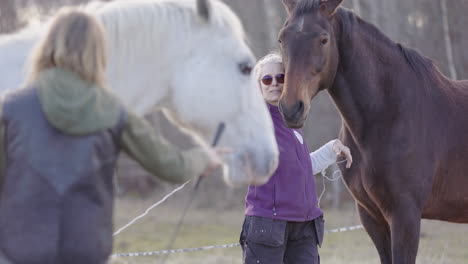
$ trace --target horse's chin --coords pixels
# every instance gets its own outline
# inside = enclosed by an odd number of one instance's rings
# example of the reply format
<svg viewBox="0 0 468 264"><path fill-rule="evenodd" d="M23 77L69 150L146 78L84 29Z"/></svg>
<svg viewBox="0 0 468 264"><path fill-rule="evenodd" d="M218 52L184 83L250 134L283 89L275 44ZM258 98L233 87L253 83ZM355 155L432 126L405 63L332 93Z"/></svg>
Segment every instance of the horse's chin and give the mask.
<svg viewBox="0 0 468 264"><path fill-rule="evenodd" d="M270 178L270 176L260 176L262 177L244 174L242 177L237 177L231 173L228 173L223 175L226 177L224 177L225 181L229 186L234 187L239 187L248 185L252 185L259 186L264 184L267 183Z"/></svg>
<svg viewBox="0 0 468 264"><path fill-rule="evenodd" d="M226 183L230 186L234 187L238 187L248 185L256 185L256 186L265 184L270 178L277 166L278 160L273 160L274 164L270 164L269 168L265 168L265 170L253 170L253 169L250 163L244 163L243 166L230 166L229 171L224 172L224 178Z"/></svg>
<svg viewBox="0 0 468 264"><path fill-rule="evenodd" d="M303 127L305 122L303 121L299 122L293 123L286 122L286 124L289 128L300 129Z"/></svg>
<svg viewBox="0 0 468 264"><path fill-rule="evenodd" d="M270 178L271 177L253 177L249 183L251 185L259 186L264 184L267 183Z"/></svg>
<svg viewBox="0 0 468 264"><path fill-rule="evenodd" d="M246 146L238 146L239 151L224 156L225 161L229 168L229 172L224 174L226 183L231 186L252 185L260 185L266 183L270 178L272 176L278 165L279 159L279 153L276 141L272 141L276 144L270 145L266 144L262 144L262 139L260 139L250 143Z"/></svg>
<svg viewBox="0 0 468 264"><path fill-rule="evenodd" d="M307 114L306 116L298 120L288 120L283 118L283 122L287 125L286 126L290 128L299 129L303 127L307 118Z"/></svg>

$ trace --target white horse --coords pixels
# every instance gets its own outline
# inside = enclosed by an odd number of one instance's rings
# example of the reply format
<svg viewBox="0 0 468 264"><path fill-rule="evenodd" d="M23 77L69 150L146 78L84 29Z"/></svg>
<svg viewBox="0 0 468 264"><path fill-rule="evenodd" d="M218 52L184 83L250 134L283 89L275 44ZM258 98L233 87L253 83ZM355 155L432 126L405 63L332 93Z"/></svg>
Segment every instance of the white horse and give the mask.
<svg viewBox="0 0 468 264"><path fill-rule="evenodd" d="M217 0L133 0L93 4L85 7L103 23L107 35L109 50L109 64L107 76L110 86L126 104L142 115L148 113L156 107L163 107L169 111L176 120L198 132L207 142L212 140L219 122L226 122L226 128L219 145L232 148L234 152L226 157L229 170L227 181L233 183L251 183L258 184L266 182L277 165L278 153L272 122L258 88L250 74L254 58L245 40L245 35L240 20L226 5ZM25 73L25 63L32 48L44 30L44 25L27 27L18 33L0 37L0 90L20 87Z"/></svg>

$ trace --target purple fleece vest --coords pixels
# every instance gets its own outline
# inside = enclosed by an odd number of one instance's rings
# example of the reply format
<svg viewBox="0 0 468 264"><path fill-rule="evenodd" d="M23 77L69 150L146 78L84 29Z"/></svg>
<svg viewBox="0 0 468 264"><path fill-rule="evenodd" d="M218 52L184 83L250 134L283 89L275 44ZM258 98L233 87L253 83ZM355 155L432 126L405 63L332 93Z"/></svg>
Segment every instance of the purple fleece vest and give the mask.
<svg viewBox="0 0 468 264"><path fill-rule="evenodd" d="M306 143L302 136L302 130L288 128L283 122L277 106L268 105L275 128L275 133L280 153L279 160L279 166L270 179L266 184L259 186L249 186L246 198L246 206L245 215L265 217L275 219L300 222L312 220L323 214L318 205L316 191L315 180L312 171L312 165L308 148Z"/></svg>

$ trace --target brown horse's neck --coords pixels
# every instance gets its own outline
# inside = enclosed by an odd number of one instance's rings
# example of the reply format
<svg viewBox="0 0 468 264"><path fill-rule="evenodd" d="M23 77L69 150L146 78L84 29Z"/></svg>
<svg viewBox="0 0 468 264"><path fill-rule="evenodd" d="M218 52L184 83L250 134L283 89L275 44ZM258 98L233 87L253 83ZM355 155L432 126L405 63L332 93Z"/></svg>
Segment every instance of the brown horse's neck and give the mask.
<svg viewBox="0 0 468 264"><path fill-rule="evenodd" d="M411 114L405 113L405 119L410 115L415 115L408 118L416 118L418 111L424 111L428 101L434 105L434 101L445 95L438 95L446 92L437 89L429 90L433 82L449 82L428 60L414 51L403 47L389 39L374 26L362 20L353 13L345 9L340 9L334 19L334 30L339 52L339 63L334 83L329 92L343 118L344 123L352 135L355 141L363 140L368 129L374 127L380 123L391 123L401 118L403 112L415 109Z"/></svg>

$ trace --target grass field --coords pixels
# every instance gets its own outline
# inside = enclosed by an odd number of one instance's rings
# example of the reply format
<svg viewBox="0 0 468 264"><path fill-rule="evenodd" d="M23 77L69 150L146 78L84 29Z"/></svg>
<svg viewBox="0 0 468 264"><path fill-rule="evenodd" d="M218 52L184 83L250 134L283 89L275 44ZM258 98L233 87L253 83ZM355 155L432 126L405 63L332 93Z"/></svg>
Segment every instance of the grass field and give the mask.
<svg viewBox="0 0 468 264"><path fill-rule="evenodd" d="M175 244L173 248L188 248L233 243L237 243L243 218L243 208L241 204L239 207L231 210L217 211L213 209L202 209L190 208ZM423 220L417 264L468 264L468 225ZM145 217L115 237L114 246L114 253L156 251L166 249L170 237L183 210L170 208L171 200L162 207L156 208ZM320 251L322 263L331 264L352 264L379 263L377 252L366 232L362 229L339 233L327 234L323 245ZM197 263L212 264L241 264L241 251L239 247L228 249L218 249L199 252L173 254L167 259L166 264L193 264ZM141 200L127 198L116 201L115 224L116 229L122 226L141 213L154 202L159 199ZM325 210L326 230L361 224L353 206L349 204L347 208L339 210ZM112 261L116 263L129 264L158 263L160 257L122 257Z"/></svg>

